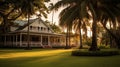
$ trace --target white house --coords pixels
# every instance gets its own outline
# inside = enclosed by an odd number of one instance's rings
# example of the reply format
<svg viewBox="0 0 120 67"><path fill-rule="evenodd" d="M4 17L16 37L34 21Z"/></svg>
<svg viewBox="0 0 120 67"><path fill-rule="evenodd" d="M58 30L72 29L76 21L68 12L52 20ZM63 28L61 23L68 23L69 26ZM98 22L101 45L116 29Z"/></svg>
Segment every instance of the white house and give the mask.
<svg viewBox="0 0 120 67"><path fill-rule="evenodd" d="M65 35L61 34L54 33L54 31L45 23L39 18L31 20L30 21L29 27L30 31L30 47L54 47L65 46ZM27 47L27 36L28 26L27 21L16 21L14 22L19 24L15 26L11 26L10 28L10 32L9 32L6 34L1 35L0 38L0 44L1 46L10 47Z"/></svg>

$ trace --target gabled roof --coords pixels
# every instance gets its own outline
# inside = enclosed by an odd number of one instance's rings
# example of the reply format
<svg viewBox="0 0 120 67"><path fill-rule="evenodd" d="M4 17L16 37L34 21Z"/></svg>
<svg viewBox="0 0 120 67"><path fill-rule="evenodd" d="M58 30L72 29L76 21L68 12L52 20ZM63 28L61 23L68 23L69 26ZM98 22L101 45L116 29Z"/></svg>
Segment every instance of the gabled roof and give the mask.
<svg viewBox="0 0 120 67"><path fill-rule="evenodd" d="M22 23L26 23L22 25L24 26L20 26L14 31L18 31L23 29L34 22L36 19L32 19L32 21L31 19L28 25L28 21L22 21Z"/></svg>
<svg viewBox="0 0 120 67"><path fill-rule="evenodd" d="M42 23L52 31L53 34L54 32L50 26L45 23L44 22L42 19L38 18L34 19L31 19L28 25L28 21L19 21L23 23L24 23L22 27L22 25L18 27L15 31L19 31L24 29L25 28L29 25L33 23L37 20L41 22Z"/></svg>

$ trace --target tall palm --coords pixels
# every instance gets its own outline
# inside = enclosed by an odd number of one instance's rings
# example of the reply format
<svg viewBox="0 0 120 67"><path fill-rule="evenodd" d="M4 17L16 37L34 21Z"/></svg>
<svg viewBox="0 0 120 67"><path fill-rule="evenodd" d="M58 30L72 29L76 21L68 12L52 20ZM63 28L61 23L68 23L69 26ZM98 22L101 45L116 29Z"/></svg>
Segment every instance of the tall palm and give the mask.
<svg viewBox="0 0 120 67"><path fill-rule="evenodd" d="M52 3L50 3L50 7L49 5L50 10L52 13L52 24L54 24L54 11L51 11L51 8L55 5Z"/></svg>
<svg viewBox="0 0 120 67"><path fill-rule="evenodd" d="M82 24L81 20L77 19L76 21L75 19L73 26L74 30L78 33L77 31L79 31L79 36L80 42L79 40L80 44L79 46L81 46L79 48L81 49L83 45L82 44L82 31L81 33L82 28Z"/></svg>
<svg viewBox="0 0 120 67"><path fill-rule="evenodd" d="M81 22L84 17L88 18L89 16L87 12L87 9L82 9L82 6L84 6L84 4L81 4L82 0L66 0L64 1L64 0L59 1L58 3L55 4L55 6L53 7L56 11L58 8L66 5L67 7L60 13L60 24L64 25L64 24L67 24L68 23L69 25L72 24L73 25L74 23L73 22L74 20L76 20L76 19L80 21L78 22L79 33L80 33L80 46L82 47L82 36L81 36ZM84 10L86 10L85 12ZM85 14L83 15L83 14ZM86 6L85 6L86 7ZM83 11L83 12L82 12ZM83 12L84 12L84 13ZM83 14L82 13L83 13ZM71 22L72 22L72 23ZM70 24L69 23L70 23Z"/></svg>
<svg viewBox="0 0 120 67"><path fill-rule="evenodd" d="M59 2L55 4L54 9L58 9L56 8L61 6L61 8L63 4L64 5L70 5L65 7L67 8L63 9L63 12L62 10L59 16L60 24L62 26L66 25L68 28L68 29L72 29L73 23L75 20L79 18L79 14L76 13L79 13L78 10L79 12L78 5L75 5L73 0L67 0L63 1L64 0L60 1ZM76 2L77 0L74 1ZM68 2L68 3L67 4L67 2ZM70 2L71 2L71 3L70 4ZM64 4L64 3L65 3L66 4ZM74 11L73 12L73 10L74 10ZM70 30L69 31L70 33ZM69 33L69 35L70 35L70 34ZM69 37L69 39L70 39L70 38ZM80 41L81 41L81 40L80 39ZM82 45L82 44L81 43L81 45Z"/></svg>
<svg viewBox="0 0 120 67"><path fill-rule="evenodd" d="M22 12L25 17L27 17L28 21L28 26L27 37L27 41L28 43L27 48L30 49L30 35L29 28L30 20L30 16L36 13L36 11L39 11L41 15L40 16L44 15L42 16L46 17L46 15L45 11L47 11L47 8L44 3L46 1L42 0L28 0L30 1L26 0L23 0L21 3L21 7L20 7Z"/></svg>

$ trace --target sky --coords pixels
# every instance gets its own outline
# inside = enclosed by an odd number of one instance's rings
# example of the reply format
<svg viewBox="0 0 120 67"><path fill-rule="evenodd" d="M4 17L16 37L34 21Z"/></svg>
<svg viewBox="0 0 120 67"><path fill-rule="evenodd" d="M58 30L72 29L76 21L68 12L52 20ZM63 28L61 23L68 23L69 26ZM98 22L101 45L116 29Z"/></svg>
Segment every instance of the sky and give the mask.
<svg viewBox="0 0 120 67"><path fill-rule="evenodd" d="M54 22L57 26L59 21L58 17L61 10L60 8L59 10L54 12L53 22ZM49 15L48 13L48 17L47 20L51 22L52 22L52 11ZM58 0L51 0L51 3L55 4ZM47 5L48 7L48 4Z"/></svg>
<svg viewBox="0 0 120 67"><path fill-rule="evenodd" d="M59 8L61 9L58 9L58 11L54 11L53 22L54 24L58 25L59 23L59 17L58 19L59 15L59 14L63 8ZM46 21L47 20L51 22L52 24L52 15L53 11L52 11L48 14L47 18L42 17L42 19ZM49 3L45 3L45 4L48 8L51 2L52 3L54 4L60 0L50 0L50 2ZM31 19L37 18L36 17L36 16L32 16Z"/></svg>

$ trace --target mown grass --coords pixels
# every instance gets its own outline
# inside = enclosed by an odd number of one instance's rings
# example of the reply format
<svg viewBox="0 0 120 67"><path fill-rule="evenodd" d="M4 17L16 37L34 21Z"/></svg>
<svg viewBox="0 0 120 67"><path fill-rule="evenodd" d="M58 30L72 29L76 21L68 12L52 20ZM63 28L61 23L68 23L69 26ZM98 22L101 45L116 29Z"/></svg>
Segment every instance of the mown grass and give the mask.
<svg viewBox="0 0 120 67"><path fill-rule="evenodd" d="M101 57L88 57L80 56L82 57L71 56L71 53L72 49L67 50L61 49L42 49L24 50L20 49L18 50L4 49L0 49L0 67L120 67L120 55L113 56Z"/></svg>

